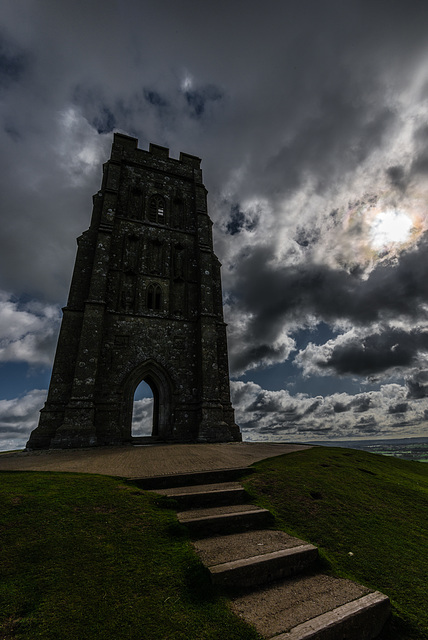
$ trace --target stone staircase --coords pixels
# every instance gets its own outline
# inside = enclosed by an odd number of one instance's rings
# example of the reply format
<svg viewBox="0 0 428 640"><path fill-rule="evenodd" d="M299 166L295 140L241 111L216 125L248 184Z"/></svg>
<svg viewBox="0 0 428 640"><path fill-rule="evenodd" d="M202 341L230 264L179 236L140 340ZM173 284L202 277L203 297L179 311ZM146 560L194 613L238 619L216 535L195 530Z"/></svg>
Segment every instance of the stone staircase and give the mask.
<svg viewBox="0 0 428 640"><path fill-rule="evenodd" d="M202 561L210 571L212 582L227 593L234 611L255 627L261 635L268 639L283 640L373 640L379 635L390 614L390 600L379 592L374 592L349 580L341 579L320 573L317 569L318 551L316 547L282 532L270 528L275 522L270 512L249 503L248 495L237 480L252 469L244 468L156 477L131 480L138 486L173 498L177 505L179 521L187 526L194 546Z"/></svg>

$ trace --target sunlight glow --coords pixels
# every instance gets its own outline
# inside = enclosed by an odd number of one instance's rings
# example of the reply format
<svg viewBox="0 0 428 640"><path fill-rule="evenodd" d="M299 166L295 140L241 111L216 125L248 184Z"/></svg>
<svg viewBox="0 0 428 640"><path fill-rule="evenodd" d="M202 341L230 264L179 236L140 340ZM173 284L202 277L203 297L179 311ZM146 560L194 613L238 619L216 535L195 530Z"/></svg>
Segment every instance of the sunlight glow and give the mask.
<svg viewBox="0 0 428 640"><path fill-rule="evenodd" d="M188 73L186 72L181 84L181 89L185 92L189 91L192 89L193 85L193 80L192 76Z"/></svg>
<svg viewBox="0 0 428 640"><path fill-rule="evenodd" d="M340 220L340 225L336 223L336 215L332 219L331 226L332 238L338 233L331 245L331 250L327 254L332 263L355 273L355 269L366 276L380 263L387 263L398 260L401 253L413 249L424 234L428 233L428 191L414 192L410 191L405 195L401 195L398 204L396 192L381 192L377 194L366 194L363 198L350 203Z"/></svg>
<svg viewBox="0 0 428 640"><path fill-rule="evenodd" d="M377 214L374 218L371 224L371 228L369 233L372 247L376 249L381 249L392 244L401 244L408 241L412 232L413 224L412 218L402 210L388 209Z"/></svg>

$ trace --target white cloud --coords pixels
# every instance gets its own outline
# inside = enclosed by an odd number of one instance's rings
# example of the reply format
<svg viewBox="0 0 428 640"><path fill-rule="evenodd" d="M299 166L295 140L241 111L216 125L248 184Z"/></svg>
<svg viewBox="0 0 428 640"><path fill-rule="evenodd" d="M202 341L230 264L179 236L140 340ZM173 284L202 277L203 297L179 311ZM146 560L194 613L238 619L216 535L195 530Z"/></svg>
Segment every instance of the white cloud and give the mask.
<svg viewBox="0 0 428 640"><path fill-rule="evenodd" d="M14 301L4 292L0 292L0 362L25 362L32 365L52 365L54 351L61 317L60 310L56 305L44 305L33 301L20 304Z"/></svg>
<svg viewBox="0 0 428 640"><path fill-rule="evenodd" d="M153 398L144 398L135 401L133 406L132 429L132 433L133 437L150 436L152 435L153 419Z"/></svg>
<svg viewBox="0 0 428 640"><path fill-rule="evenodd" d="M20 449L24 448L31 432L38 425L39 414L46 398L47 391L35 389L31 391L24 396L8 400L0 400L0 450Z"/></svg>
<svg viewBox="0 0 428 640"><path fill-rule="evenodd" d="M244 440L300 441L334 439L352 439L376 437L400 438L413 435L415 427L425 425L428 412L428 397L409 403L406 387L398 384L390 384L381 386L380 390L352 395L343 393L326 396L310 397L305 394L290 394L287 390L273 391L264 390L258 384L232 381L231 386L233 402L236 410L236 421L241 426Z"/></svg>
<svg viewBox="0 0 428 640"><path fill-rule="evenodd" d="M417 366L424 368L428 357L428 325L423 322L400 322L370 324L364 327L354 327L320 345L310 343L295 356L294 363L301 368L304 376L318 375L347 375L363 378L367 377L379 380L411 374L413 368Z"/></svg>

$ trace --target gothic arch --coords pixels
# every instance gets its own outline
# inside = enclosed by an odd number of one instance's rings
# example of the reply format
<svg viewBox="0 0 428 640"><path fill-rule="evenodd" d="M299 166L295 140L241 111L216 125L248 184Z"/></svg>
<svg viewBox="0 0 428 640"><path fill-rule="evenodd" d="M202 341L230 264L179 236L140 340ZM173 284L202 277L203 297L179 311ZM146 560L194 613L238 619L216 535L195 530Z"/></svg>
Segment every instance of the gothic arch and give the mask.
<svg viewBox="0 0 428 640"><path fill-rule="evenodd" d="M166 207L165 198L159 194L154 194L156 195L151 196L149 200L148 217L150 222L164 225L166 222Z"/></svg>
<svg viewBox="0 0 428 640"><path fill-rule="evenodd" d="M153 360L150 359L134 368L125 379L122 386L123 410L122 426L124 438L131 441L132 416L134 395L137 387L144 380L150 387L153 393L154 406L153 407L153 430L152 435L160 439L168 439L172 431L173 419L172 394L172 383L170 377L164 368Z"/></svg>
<svg viewBox="0 0 428 640"><path fill-rule="evenodd" d="M162 303L163 305L162 296L162 289L160 285L151 283L147 288L146 297L146 306L148 310L153 311L158 311L162 310Z"/></svg>

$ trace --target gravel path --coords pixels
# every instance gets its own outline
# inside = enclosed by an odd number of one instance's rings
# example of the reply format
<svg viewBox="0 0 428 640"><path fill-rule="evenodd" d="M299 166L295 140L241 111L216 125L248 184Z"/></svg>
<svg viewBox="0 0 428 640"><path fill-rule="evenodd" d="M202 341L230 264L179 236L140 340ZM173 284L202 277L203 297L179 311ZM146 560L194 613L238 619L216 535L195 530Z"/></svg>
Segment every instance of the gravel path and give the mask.
<svg viewBox="0 0 428 640"><path fill-rule="evenodd" d="M246 467L259 460L309 448L304 445L276 443L244 443L191 444L162 444L139 446L105 447L87 449L65 450L45 450L41 451L4 453L0 454L0 471L53 471L90 473L134 478L240 467Z"/></svg>

